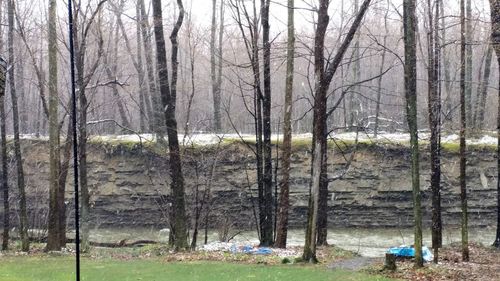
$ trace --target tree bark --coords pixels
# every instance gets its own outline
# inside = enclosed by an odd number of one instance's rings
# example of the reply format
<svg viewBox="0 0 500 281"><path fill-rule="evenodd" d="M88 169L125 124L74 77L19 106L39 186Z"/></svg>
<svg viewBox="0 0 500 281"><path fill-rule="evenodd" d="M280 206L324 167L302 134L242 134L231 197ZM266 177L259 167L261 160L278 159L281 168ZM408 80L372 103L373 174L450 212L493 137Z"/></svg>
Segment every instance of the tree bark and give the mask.
<svg viewBox="0 0 500 281"><path fill-rule="evenodd" d="M3 209L4 213L3 220L2 247L2 250L8 250L9 242L10 216L9 196L8 173L8 160L7 149L6 130L5 99L5 80L6 76L4 70L1 72L0 82L1 83L0 87L2 91L0 94L0 124L1 144L0 142L1 156L1 187L3 191Z"/></svg>
<svg viewBox="0 0 500 281"><path fill-rule="evenodd" d="M438 36L439 2L435 2L436 8L436 13L434 18L433 13L433 1L428 0L428 23L430 28L428 36L428 114L430 130L431 134L430 141L431 183L432 197L432 224L431 228L432 240L432 247L434 250L434 260L437 264L438 258L438 250L441 246L441 231L442 227L441 216L441 207L440 184L441 179L440 148L440 111L441 103L439 93L439 47Z"/></svg>
<svg viewBox="0 0 500 281"><path fill-rule="evenodd" d="M327 116L326 107L327 99L326 95L329 86L343 58L345 53L353 39L370 4L371 0L365 0L360 9L346 36L333 59L327 63L328 68L325 71L324 52L324 44L326 31L329 21L328 10L329 0L320 0L317 11L318 15L314 43L314 70L315 76L313 116L313 144L312 153L310 199L309 198L308 217L304 249L302 259L307 262L317 262L316 252L317 234L318 209L322 172L326 158L326 122Z"/></svg>
<svg viewBox="0 0 500 281"><path fill-rule="evenodd" d="M49 151L50 149L49 158L50 179L49 192L49 208L48 235L46 249L48 251L59 251L62 247L60 238L61 234L59 233L61 229L59 223L62 210L59 207L57 198L59 191L60 156L59 147L60 143L59 136L58 105L59 100L58 93L58 79L57 54L58 50L57 43L57 29L56 25L57 17L57 1L51 0L49 4L48 40L49 66Z"/></svg>
<svg viewBox="0 0 500 281"><path fill-rule="evenodd" d="M0 182L3 193L3 222L2 245L2 250L8 250L9 244L10 215L9 195L8 174L8 158L7 151L6 128L5 101L5 95L7 71L7 62L2 58L0 58L0 99L0 147L1 167ZM3 0L0 0L0 19L2 18L3 12ZM0 38L3 38L3 26L0 26ZM3 51L3 40L0 40L0 51Z"/></svg>
<svg viewBox="0 0 500 281"><path fill-rule="evenodd" d="M480 87L478 99L476 103L476 108L475 113L476 111L475 122L476 126L479 130L483 129L485 118L484 120L485 114L486 101L488 93L489 83L491 72L491 68L493 53L493 48L488 46L485 62L483 76L481 84L480 82Z"/></svg>
<svg viewBox="0 0 500 281"><path fill-rule="evenodd" d="M361 80L360 48L360 42L359 38L360 38L359 34L355 35L353 50L353 67L352 71L353 77L353 82L357 84L354 86L352 91L349 96L349 108L350 112L349 117L348 130L353 130L354 127L358 125L360 109L360 104L361 102L358 96L360 92L360 88L357 82ZM359 0L354 0L354 11L356 15L359 10Z"/></svg>
<svg viewBox="0 0 500 281"><path fill-rule="evenodd" d="M9 242L10 216L9 196L8 175L8 158L7 151L6 128L5 101L5 95L7 71L7 62L0 56L0 154L1 167L0 182L0 187L3 193L3 221L2 244L2 250L8 250ZM3 17L3 0L0 0L0 21ZM0 26L0 38L3 38L3 26ZM3 40L0 40L0 51L3 51Z"/></svg>
<svg viewBox="0 0 500 281"><path fill-rule="evenodd" d="M140 5L136 5L136 28L137 60L137 65L138 69L136 69L138 73L139 92L140 96L139 104L140 110L140 132L146 132L148 126L146 120L151 114L150 102L149 102L147 94L144 68L143 61L142 41L141 28L141 24L140 20L141 16Z"/></svg>
<svg viewBox="0 0 500 281"><path fill-rule="evenodd" d="M215 44L216 40L216 32L217 28L216 19L217 9L216 11L217 0L212 0L212 21L211 26L210 49L210 69L212 89L213 101L213 112L214 116L213 123L214 121L213 128L214 132L219 133L221 130L221 120L220 109L221 103L220 90L218 86L217 76L216 71L216 48ZM218 61L223 60L219 56ZM218 46L218 48L222 48L222 46ZM220 5L223 5L222 1Z"/></svg>
<svg viewBox="0 0 500 281"><path fill-rule="evenodd" d="M500 163L500 87L499 87L498 93L498 97L497 122L497 225L496 236L495 240L493 244L496 248L500 248L500 179ZM496 39L495 44L496 46L497 62L500 69L500 46L497 46L500 44L500 40ZM500 25L500 8L497 0L496 9L495 25ZM500 31L500 26L495 28L495 32ZM498 86L500 86L500 78L499 80Z"/></svg>
<svg viewBox="0 0 500 281"><path fill-rule="evenodd" d="M266 151L265 144L266 135L271 133L269 127L269 132L265 132L266 128L265 119L268 112L263 108L267 106L265 95L269 94L262 91L261 84L261 74L259 54L259 18L257 12L256 0L252 0L253 17L250 17L246 4L242 1L231 2L237 17L236 21L243 37L249 60L251 65L253 77L253 105L254 111L252 115L254 120L255 127L256 149L255 148L258 195L258 203L259 215L257 229L259 238L261 245L271 245L273 238L272 206L273 202L272 197L272 167L266 165L267 157L271 160L270 152ZM247 22L245 25L241 19L242 13ZM266 171L270 171L271 175L265 176ZM264 6L261 5L261 19ZM246 33L244 27L248 29L249 36ZM268 48L264 42L264 49ZM266 186L269 186L268 191L266 191ZM266 58L264 58L264 64L266 64Z"/></svg>
<svg viewBox="0 0 500 281"><path fill-rule="evenodd" d="M275 247L282 248L286 248L288 226L289 200L290 171L292 132L291 119L292 121L293 99L294 62L295 44L294 15L294 0L288 0L288 22L287 55L287 66L286 71L285 94L284 117L283 134L284 134L282 150L282 179L280 187L280 192L277 223Z"/></svg>
<svg viewBox="0 0 500 281"><path fill-rule="evenodd" d="M483 67L485 63L485 59L487 55L488 51L488 46L483 53L483 54L479 64L479 66L477 78L478 83L477 84L476 95L475 99L473 98L472 112L471 114L470 127L471 129L476 131L478 129L477 127L478 109L481 97L480 98L481 92L481 90L483 82L482 77L483 79Z"/></svg>
<svg viewBox="0 0 500 281"><path fill-rule="evenodd" d="M185 207L185 199L184 180L182 172L182 166L177 131L177 122L175 117L176 101L177 74L178 64L177 58L178 52L177 34L182 24L184 16L184 8L181 0L177 0L177 5L179 9L179 14L173 30L170 36L172 47L171 61L172 67L172 75L171 84L169 87L165 42L162 23L163 23L162 14L161 0L153 0L154 31L156 46L156 55L162 105L165 109L164 113L166 122L170 161L171 188L173 197L172 212L173 223L171 223L175 249L178 250L188 249Z"/></svg>
<svg viewBox="0 0 500 281"><path fill-rule="evenodd" d="M386 52L387 52L385 48L383 48L381 58L381 62L379 70L380 76L378 79L377 84L377 94L376 105L374 131L374 138L377 138L378 134L379 127L380 109L381 98L382 90L383 73L385 64ZM388 3L388 5L385 16L384 17L384 29L385 31L383 39L383 46L387 46L387 37L389 36L388 23L388 14L390 9L389 8L390 3Z"/></svg>
<svg viewBox="0 0 500 281"><path fill-rule="evenodd" d="M150 99L146 99L146 106L149 107L148 102L152 102L151 109L151 116L149 116L150 126L155 134L157 134L157 139L160 143L164 143L165 128L163 124L165 123L163 111L160 107L161 107L161 103L157 86L155 79L154 65L152 55L151 37L149 32L150 28L149 23L147 16L144 0L138 0L141 12L140 20L141 24L142 38L145 52L146 66L148 75Z"/></svg>
<svg viewBox="0 0 500 281"><path fill-rule="evenodd" d="M274 237L273 232L273 188L272 177L273 173L272 166L272 154L271 150L272 146L271 141L271 74L270 65L271 51L269 35L270 28L269 21L269 12L270 0L261 0L261 19L263 35L263 74L264 92L262 105L263 107L263 120L263 160L264 164L263 177L264 199L264 219L261 230L262 231L261 242L261 246L272 246Z"/></svg>
<svg viewBox="0 0 500 281"><path fill-rule="evenodd" d="M27 113L27 102L26 91L24 83L25 72L24 70L25 60L18 60L16 70L16 76L20 78L16 86L17 87L16 92L18 94L19 100L18 105L19 103L19 114L20 124L19 128L20 134L24 134L29 133Z"/></svg>
<svg viewBox="0 0 500 281"><path fill-rule="evenodd" d="M465 0L460 0L461 20L461 53L460 89L460 145L460 180L461 216L462 255L462 260L466 262L469 261L468 238L468 224L467 201L466 178L466 150L467 104L467 88L466 83L467 71L466 28L466 20L464 2Z"/></svg>
<svg viewBox="0 0 500 281"><path fill-rule="evenodd" d="M440 23L441 34L440 39L440 43L442 47L442 57L444 80L444 87L446 95L443 102L444 104L444 112L443 116L444 116L446 122L450 122L450 128L452 125L451 120L453 119L452 112L453 112L452 95L453 97L452 88L452 84L450 70L450 62L447 53L446 28L447 30L446 22L446 18L444 12L444 7L443 0L438 0L439 4L440 12L441 16Z"/></svg>
<svg viewBox="0 0 500 281"><path fill-rule="evenodd" d="M222 101L222 83L223 53L223 49L224 27L224 0L221 0L220 10L219 29L218 46L217 51L218 49L217 80L217 89L218 91L217 95L218 97L218 101L213 101L218 103L219 107L219 116L220 114L220 109ZM220 129L221 133L223 129L223 125L221 120L219 123Z"/></svg>
<svg viewBox="0 0 500 281"><path fill-rule="evenodd" d="M466 0L466 13L465 17L466 25L465 29L466 59L466 66L465 89L466 116L467 126L471 126L472 118L472 82L473 84L472 77L473 66L472 63L473 56L472 49L473 32L472 19L472 9L471 0Z"/></svg>
<svg viewBox="0 0 500 281"><path fill-rule="evenodd" d="M410 138L412 181L414 216L414 236L415 258L415 267L419 268L423 266L422 249L422 224L421 201L420 182L419 159L418 134L417 121L417 82L416 41L416 28L417 24L416 13L416 0L404 0L403 5L404 10L403 14L405 57L404 71L405 77L405 89L407 116L407 120L410 132Z"/></svg>
<svg viewBox="0 0 500 281"><path fill-rule="evenodd" d="M113 42L113 46L112 50L113 54L113 62L110 64L108 57L108 53L105 53L103 57L103 63L108 81L117 81L118 48L119 40L118 32L118 28L116 28L115 37L115 41ZM131 124L127 115L124 103L122 100L116 83L112 83L111 87L113 95L116 101L116 104L122 125L127 128L131 130ZM128 45L128 38L125 34L123 38L126 38L126 45ZM117 24L121 21L117 14ZM127 130L122 129L123 133L127 133Z"/></svg>
<svg viewBox="0 0 500 281"><path fill-rule="evenodd" d="M16 164L17 179L17 183L19 191L19 204L20 212L19 216L20 220L20 224L21 250L25 252L29 251L28 220L26 201L26 197L23 166L19 134L19 116L16 90L15 73L14 41L14 0L8 0L8 24L9 28L8 33L8 45L9 67L8 75L9 79L9 85L11 97L13 120L14 142L14 156Z"/></svg>
<svg viewBox="0 0 500 281"><path fill-rule="evenodd" d="M491 38L492 46L495 52L497 59L497 65L500 70L500 0L489 0L491 13L492 31ZM500 159L500 87L498 87L497 92L498 101L497 122L497 140L498 138L497 147L497 224L496 237L493 246L500 249L500 179ZM500 77L496 85L500 86Z"/></svg>
<svg viewBox="0 0 500 281"><path fill-rule="evenodd" d="M88 110L89 104L86 93L86 88L100 63L103 55L103 39L100 30L96 39L97 43L97 52L95 60L90 65L86 66L87 58L87 47L89 31L106 0L101 0L88 18L79 21L80 17L88 15L80 15L80 10L76 10L74 14L74 31L75 53L76 77L76 85L78 90L79 116L77 125L79 134L78 137L78 148L79 176L81 203L80 217L81 219L81 247L82 251L88 251L90 247L89 241L90 221L90 196L88 184L87 147L88 136L87 125Z"/></svg>

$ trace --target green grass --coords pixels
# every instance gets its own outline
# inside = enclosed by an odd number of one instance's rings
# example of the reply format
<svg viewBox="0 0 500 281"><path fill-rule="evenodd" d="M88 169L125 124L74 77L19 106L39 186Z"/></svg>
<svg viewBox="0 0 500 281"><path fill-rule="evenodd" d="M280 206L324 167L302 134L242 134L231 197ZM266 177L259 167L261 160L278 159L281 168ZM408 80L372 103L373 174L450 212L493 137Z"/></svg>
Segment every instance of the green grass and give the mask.
<svg viewBox="0 0 500 281"><path fill-rule="evenodd" d="M139 259L127 261L108 259L100 260L82 259L82 281L134 281L138 280L153 281L165 281L169 280L176 281L205 281L227 281L231 280L238 281L250 280L261 281L271 280L275 281L282 280L290 281L315 280L327 281L332 280L362 280L373 281L378 280L382 281L390 279L364 273L330 270L317 266L289 265L276 266L235 264L227 263L203 262L166 263L156 259ZM74 258L58 257L36 256L38 257L0 257L0 281L67 281L74 280Z"/></svg>

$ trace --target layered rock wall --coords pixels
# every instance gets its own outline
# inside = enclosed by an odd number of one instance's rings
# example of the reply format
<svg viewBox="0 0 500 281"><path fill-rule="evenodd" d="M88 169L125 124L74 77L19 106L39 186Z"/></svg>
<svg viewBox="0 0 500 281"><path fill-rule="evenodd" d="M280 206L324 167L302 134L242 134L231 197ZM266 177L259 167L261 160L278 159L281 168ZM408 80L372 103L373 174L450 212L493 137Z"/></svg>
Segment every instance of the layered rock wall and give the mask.
<svg viewBox="0 0 500 281"><path fill-rule="evenodd" d="M93 225L100 227L150 227L159 228L168 227L169 199L168 161L157 148L154 152L139 145L92 144L89 149L89 185L91 192ZM358 149L349 170L344 177L331 183L329 187L329 222L331 226L356 227L406 227L412 225L412 200L409 150L404 147L377 145L366 145ZM194 200L197 189L199 198L208 198L202 216L210 208L210 227L230 224L242 228L249 228L254 224L257 205L257 197L254 157L251 150L243 144L232 143L218 147L198 147L184 150L184 170L190 213L194 213ZM469 152L468 173L470 224L477 226L493 225L496 220L496 153L488 150ZM24 161L30 210L35 224L43 223L48 201L48 143L37 141L25 141L23 145ZM309 189L310 154L307 148L296 147L292 156L290 202L290 223L292 227L301 227L305 224ZM443 187L442 198L444 224L458 225L460 221L459 188L459 159L457 153L445 152L443 156ZM421 173L424 218L427 225L431 219L428 154L423 153ZM345 158L339 150L329 149L329 173L332 178L345 168ZM72 189L70 177L67 192L68 201L71 206ZM15 187L15 179L10 176L10 185ZM204 191L208 188L212 192L206 197ZM13 207L17 206L14 192Z"/></svg>

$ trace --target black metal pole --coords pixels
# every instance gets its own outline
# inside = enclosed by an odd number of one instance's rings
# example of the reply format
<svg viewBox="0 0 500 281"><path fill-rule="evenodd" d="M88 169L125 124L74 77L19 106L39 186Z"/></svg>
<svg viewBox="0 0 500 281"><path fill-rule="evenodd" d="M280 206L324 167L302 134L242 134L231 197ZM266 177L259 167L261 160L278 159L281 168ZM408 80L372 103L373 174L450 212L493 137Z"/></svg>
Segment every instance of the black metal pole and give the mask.
<svg viewBox="0 0 500 281"><path fill-rule="evenodd" d="M71 77L71 88L72 110L72 123L73 145L73 155L74 185L75 214L75 226L76 264L76 281L80 281L80 237L79 214L79 184L78 161L78 152L77 129L77 117L76 94L75 69L74 41L73 32L73 21L72 0L68 0L69 28L69 43L70 55Z"/></svg>

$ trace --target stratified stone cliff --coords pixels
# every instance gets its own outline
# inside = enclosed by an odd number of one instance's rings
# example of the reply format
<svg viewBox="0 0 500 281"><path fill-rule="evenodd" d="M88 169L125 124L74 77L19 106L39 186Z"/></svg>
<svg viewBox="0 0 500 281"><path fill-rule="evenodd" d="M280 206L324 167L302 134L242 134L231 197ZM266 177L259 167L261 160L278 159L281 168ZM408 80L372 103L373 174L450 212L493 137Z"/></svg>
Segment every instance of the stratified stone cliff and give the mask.
<svg viewBox="0 0 500 281"><path fill-rule="evenodd" d="M89 145L89 185L91 190L92 212L92 222L99 227L148 227L161 228L168 227L169 191L168 158L158 149L146 148L138 144L99 144ZM329 187L329 223L333 226L386 227L412 226L412 201L409 150L403 146L381 145L363 145L358 148L349 170L341 179L333 181ZM209 208L211 228L221 224L230 224L243 228L251 228L255 221L254 206L257 207L257 197L254 157L250 148L237 142L220 146L198 146L184 150L184 164L183 168L187 190L188 208L190 215L194 214L194 203L197 189L199 199L207 198L201 218ZM468 174L470 224L476 226L493 225L496 220L496 152L486 149L469 151ZM48 203L48 146L46 142L33 140L23 142L24 162L28 189L30 212L33 216L34 226L43 222ZM306 219L311 155L307 147L298 145L292 154L290 227L303 227ZM460 206L459 201L459 158L455 152L443 152L443 185L442 200L444 225L459 225ZM430 219L429 158L424 151L421 163L424 219L428 225ZM345 158L339 150L331 148L329 152L329 174L334 177L345 169ZM72 204L72 179L68 178L67 201ZM11 176L10 183L15 193L15 179ZM353 151L352 147L345 147L346 151ZM205 195L207 187L211 192ZM13 207L17 206L13 197Z"/></svg>

